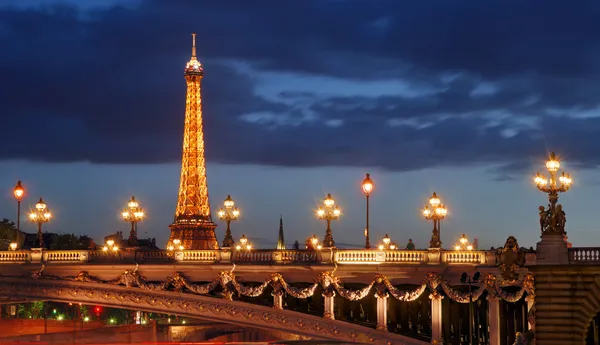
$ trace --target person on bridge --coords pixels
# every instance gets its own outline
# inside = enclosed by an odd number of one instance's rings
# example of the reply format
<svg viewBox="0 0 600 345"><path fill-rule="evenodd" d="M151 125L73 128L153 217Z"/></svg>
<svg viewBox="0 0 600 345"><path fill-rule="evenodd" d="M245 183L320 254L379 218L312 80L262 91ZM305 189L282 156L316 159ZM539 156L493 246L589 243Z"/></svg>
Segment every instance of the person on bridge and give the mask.
<svg viewBox="0 0 600 345"><path fill-rule="evenodd" d="M415 248L415 246L413 242L412 243L412 239L409 239L408 244L407 242L406 250L414 250Z"/></svg>

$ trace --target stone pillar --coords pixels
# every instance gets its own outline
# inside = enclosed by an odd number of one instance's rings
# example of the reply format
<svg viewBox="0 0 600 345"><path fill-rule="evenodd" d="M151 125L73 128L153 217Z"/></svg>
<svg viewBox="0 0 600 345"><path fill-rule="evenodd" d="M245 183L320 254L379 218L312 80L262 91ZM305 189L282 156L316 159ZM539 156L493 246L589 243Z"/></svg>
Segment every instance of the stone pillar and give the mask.
<svg viewBox="0 0 600 345"><path fill-rule="evenodd" d="M375 295L377 302L377 323L376 330L383 331L388 331L387 324L387 312L388 300L389 296L388 293L381 295L377 293Z"/></svg>
<svg viewBox="0 0 600 345"><path fill-rule="evenodd" d="M276 290L278 291L273 291L271 295L273 296L273 308L276 309L280 310L283 309L283 299L284 291L280 290Z"/></svg>
<svg viewBox="0 0 600 345"><path fill-rule="evenodd" d="M488 304L489 336L489 345L501 345L500 332L500 299L495 296L488 296Z"/></svg>
<svg viewBox="0 0 600 345"><path fill-rule="evenodd" d="M526 297L527 307L527 319L530 331L535 329L535 310L532 311L532 308L534 308L535 302L535 296L529 295Z"/></svg>
<svg viewBox="0 0 600 345"><path fill-rule="evenodd" d="M329 291L325 291L322 295L324 299L324 313L323 318L334 320L335 319L334 304L334 298L336 294L334 290L330 290Z"/></svg>
<svg viewBox="0 0 600 345"><path fill-rule="evenodd" d="M432 338L432 343L443 344L442 331L442 299L445 297L436 292L429 295L431 302L431 316Z"/></svg>

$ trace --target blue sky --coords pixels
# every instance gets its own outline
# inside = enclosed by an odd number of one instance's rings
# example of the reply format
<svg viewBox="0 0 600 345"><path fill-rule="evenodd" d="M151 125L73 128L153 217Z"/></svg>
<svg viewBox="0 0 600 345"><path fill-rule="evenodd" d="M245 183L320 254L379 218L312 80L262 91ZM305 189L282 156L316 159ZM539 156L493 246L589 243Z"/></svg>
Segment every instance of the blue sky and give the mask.
<svg viewBox="0 0 600 345"><path fill-rule="evenodd" d="M420 218L420 209L434 190L440 194L451 211L441 230L444 243L450 247L463 232L486 247L502 245L508 235L515 235L522 246L534 246L538 238L537 206L546 202L531 184L531 176L543 167L544 156L553 149L565 159L564 166L575 178L575 187L563 197L570 241L582 245L597 239L592 202L598 194L598 152L600 64L600 6L591 0L572 5L557 1L492 1L488 3L432 1L429 5L395 1L309 1L284 3L274 0L240 1L128 0L102 1L0 0L0 74L3 80L0 104L5 139L0 148L0 185L6 186L0 216L14 219L15 207L10 192L17 179L22 179L30 193L23 205L33 205L41 194L57 215L47 230L91 235L97 238L127 227L118 218L119 210L133 194L147 210L149 217L140 227L140 236L156 237L159 244L166 241L177 197L185 94L183 68L190 55L191 32L198 32L198 54L206 69L203 87L209 190L213 212L229 193L238 203L244 217L233 225L234 237L244 233L261 246L273 246L276 240L279 214L283 213L288 242L323 232L324 224L314 219L312 211L329 191L343 208L344 216L333 226L338 243L363 243L364 201L359 182L369 171L377 184L372 200L372 242L377 242L386 233L403 245L410 237L423 248L430 237L430 225ZM217 233L222 238L222 223Z"/></svg>

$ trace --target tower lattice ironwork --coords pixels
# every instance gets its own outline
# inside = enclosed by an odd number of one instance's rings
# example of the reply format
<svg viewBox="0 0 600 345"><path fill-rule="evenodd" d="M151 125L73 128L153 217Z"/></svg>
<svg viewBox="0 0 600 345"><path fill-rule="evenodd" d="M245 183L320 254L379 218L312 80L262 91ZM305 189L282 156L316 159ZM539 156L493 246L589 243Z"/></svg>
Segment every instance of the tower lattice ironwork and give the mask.
<svg viewBox="0 0 600 345"><path fill-rule="evenodd" d="M196 35L192 34L193 39L192 56L185 68L185 76L187 87L183 149L179 191L174 223L169 226L171 230L169 245L177 238L186 249L219 249L215 233L216 225L212 220L208 195L204 149L204 143L202 109L201 84L203 76L203 67L196 55Z"/></svg>

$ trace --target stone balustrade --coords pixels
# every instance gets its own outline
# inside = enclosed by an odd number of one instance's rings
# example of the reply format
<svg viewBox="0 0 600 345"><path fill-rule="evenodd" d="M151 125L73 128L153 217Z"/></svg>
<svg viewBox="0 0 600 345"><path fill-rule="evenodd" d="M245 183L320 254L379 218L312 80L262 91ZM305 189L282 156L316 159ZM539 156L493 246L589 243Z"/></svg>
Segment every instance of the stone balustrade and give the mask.
<svg viewBox="0 0 600 345"><path fill-rule="evenodd" d="M581 247L577 248L569 248L569 264L600 264L600 247Z"/></svg>
<svg viewBox="0 0 600 345"><path fill-rule="evenodd" d="M240 251L223 249L219 250L188 250L178 251L122 249L116 252L97 250L49 250L31 249L33 250L5 251L0 251L0 264L15 263L34 263L39 262L60 264L65 263L108 262L115 263L122 262L133 263L138 262L159 263L163 262L177 263L227 263L265 265L276 264L293 264L306 265L335 263L341 265L366 264L378 265L383 264L406 265L477 265L492 266L496 265L496 250L488 250L459 251L453 250L380 250L350 249L324 249L319 251L297 250L262 250ZM600 263L600 248L571 248L569 252L570 256L570 262L575 264ZM527 264L535 264L535 253L527 253L526 258Z"/></svg>

